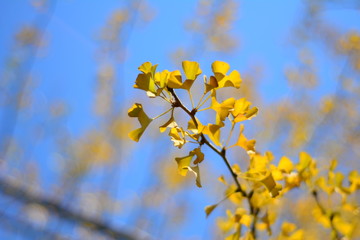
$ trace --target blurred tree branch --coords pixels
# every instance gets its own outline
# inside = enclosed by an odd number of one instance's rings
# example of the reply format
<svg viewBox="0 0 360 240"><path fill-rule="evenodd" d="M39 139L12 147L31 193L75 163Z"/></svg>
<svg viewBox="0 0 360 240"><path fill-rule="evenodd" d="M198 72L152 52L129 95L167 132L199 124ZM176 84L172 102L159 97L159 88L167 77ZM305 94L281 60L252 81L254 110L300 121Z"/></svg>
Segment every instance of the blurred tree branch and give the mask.
<svg viewBox="0 0 360 240"><path fill-rule="evenodd" d="M2 178L0 178L0 191L5 194L13 198L26 204L37 204L45 208L50 212L58 216L72 221L84 227L101 233L111 238L116 239L132 240L136 238L107 224L103 222L67 208L55 200L49 199L38 195L16 184Z"/></svg>

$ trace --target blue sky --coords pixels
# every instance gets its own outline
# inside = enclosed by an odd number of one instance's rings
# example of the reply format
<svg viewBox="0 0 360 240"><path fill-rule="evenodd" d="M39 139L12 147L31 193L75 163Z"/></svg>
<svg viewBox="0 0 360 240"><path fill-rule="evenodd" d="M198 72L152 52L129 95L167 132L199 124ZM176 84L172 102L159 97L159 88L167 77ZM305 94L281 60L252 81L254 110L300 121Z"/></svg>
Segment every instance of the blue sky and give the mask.
<svg viewBox="0 0 360 240"><path fill-rule="evenodd" d="M33 113L44 111L48 103L56 101L63 101L69 104L70 114L66 124L71 134L76 137L97 124L93 114L94 90L96 86L96 75L100 66L95 56L100 45L96 37L113 11L122 7L121 1L111 0L107 1L65 0L57 2L46 29L44 37L46 46L38 52L34 62L31 67L31 73L35 78L38 86L33 94L36 106ZM240 2L236 20L230 32L240 40L240 47L229 54L211 51L206 52L200 57L196 57L192 60L199 61L205 74L210 75L210 65L215 59L229 62L233 69L237 69L241 72L256 64L264 66L264 78L260 86L265 102L271 102L282 98L288 91L284 74L284 67L296 60L297 53L291 45L289 37L293 28L300 21L304 1L275 1L253 0ZM139 91L131 88L138 72L137 67L142 63L148 61L159 64L159 69L177 69L169 56L179 46L187 47L191 43L193 35L185 30L185 23L194 16L197 1L153 1L147 3L154 15L153 19L145 24L137 20L126 38L127 57L122 68L122 78L117 87L123 90L124 96L118 97L126 101L122 103L125 108L131 106L133 99L137 99ZM1 1L0 6L1 11L0 18L0 66L4 67L5 61L12 51L14 35L21 27L32 23L38 14L28 1L14 0L16 1ZM192 221L180 231L182 236L203 236L211 224L204 219L203 206L209 204L206 194L198 190L190 189L190 195L199 207L194 213ZM359 29L360 15L355 10L334 7L322 14L322 18L346 29ZM140 159L150 158L151 146L141 146L145 149L143 153L134 155L134 162L129 164L129 168L138 166ZM47 151L36 149L37 158L45 158L51 151L51 144L46 142L36 148L47 147ZM327 63L325 52L319 60L320 71L325 80L329 73L321 67ZM320 94L332 90L334 84L330 82L318 90ZM135 181L133 188L124 190L129 194L136 194L136 190L141 188L140 183ZM54 166L47 162L42 161L44 173ZM146 161L142 170L145 174L147 168L151 167L150 161ZM145 140L141 144L150 143ZM182 199L189 195L181 195ZM46 178L51 177L45 173Z"/></svg>

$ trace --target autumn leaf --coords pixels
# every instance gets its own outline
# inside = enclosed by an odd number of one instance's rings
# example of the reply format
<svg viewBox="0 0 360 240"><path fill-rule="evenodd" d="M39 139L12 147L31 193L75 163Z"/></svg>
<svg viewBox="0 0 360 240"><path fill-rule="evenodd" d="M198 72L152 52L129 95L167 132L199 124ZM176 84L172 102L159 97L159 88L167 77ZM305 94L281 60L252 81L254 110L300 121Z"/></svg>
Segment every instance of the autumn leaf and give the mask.
<svg viewBox="0 0 360 240"><path fill-rule="evenodd" d="M180 149L186 142L185 135L185 131L180 127L175 127L171 128L171 129L169 133L170 138L171 136L171 141L173 141L174 145Z"/></svg>
<svg viewBox="0 0 360 240"><path fill-rule="evenodd" d="M215 77L218 87L216 88L231 87L239 88L242 81L241 77L238 71L235 70L230 73L230 75L226 75L227 73L230 69L230 65L225 62L220 61L216 61L212 63L212 70L214 74L214 79Z"/></svg>
<svg viewBox="0 0 360 240"><path fill-rule="evenodd" d="M240 133L237 142L233 145L228 148L230 148L234 146L238 146L243 148L248 154L254 154L256 152L255 147L256 140L248 140L243 133L244 129L244 125L242 123L240 126Z"/></svg>
<svg viewBox="0 0 360 240"><path fill-rule="evenodd" d="M153 65L149 62L144 62L138 69L144 73L138 75L138 76L135 83L134 88L137 88L146 91L148 96L151 97L155 97L157 94L156 85L154 79L155 72L157 67L157 65Z"/></svg>
<svg viewBox="0 0 360 240"><path fill-rule="evenodd" d="M201 74L202 72L197 62L189 61L184 61L183 60L182 65L185 75L186 79L182 85L182 88L187 90L189 91L194 81L196 80L197 76Z"/></svg>
<svg viewBox="0 0 360 240"><path fill-rule="evenodd" d="M215 205L210 205L205 207L206 218L207 217L208 217L218 205L219 204L213 204Z"/></svg>
<svg viewBox="0 0 360 240"><path fill-rule="evenodd" d="M149 124L151 123L152 119L147 116L143 109L142 105L138 103L135 103L128 111L128 116L130 117L134 117L138 118L139 124L140 122L141 127L129 133L128 136L134 141L138 142L140 138L146 129Z"/></svg>
<svg viewBox="0 0 360 240"><path fill-rule="evenodd" d="M161 133L165 131L167 127L168 128L174 128L178 127L178 126L174 119L173 114L172 114L169 120L165 123L159 127L159 129Z"/></svg>

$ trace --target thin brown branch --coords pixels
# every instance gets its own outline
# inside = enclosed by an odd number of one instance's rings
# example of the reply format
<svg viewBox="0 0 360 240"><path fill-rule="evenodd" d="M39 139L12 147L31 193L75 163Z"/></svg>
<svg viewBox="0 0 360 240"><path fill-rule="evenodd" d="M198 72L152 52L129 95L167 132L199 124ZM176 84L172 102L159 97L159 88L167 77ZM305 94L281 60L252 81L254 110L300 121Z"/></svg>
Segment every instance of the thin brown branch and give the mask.
<svg viewBox="0 0 360 240"><path fill-rule="evenodd" d="M224 162L232 176L237 187L237 191L235 192L239 192L243 195L241 196L247 197L246 193L242 188L237 178L237 175L233 170L226 156L226 152L224 148L221 151L211 144L205 136L205 135L201 133L201 136L202 142L212 149L215 152L222 158ZM178 97L174 90L171 88L168 89L173 96L175 100L173 104L174 107L179 107L182 109L190 116L194 123L196 127L198 127L198 123L195 117L196 113L196 108L191 111L184 105Z"/></svg>

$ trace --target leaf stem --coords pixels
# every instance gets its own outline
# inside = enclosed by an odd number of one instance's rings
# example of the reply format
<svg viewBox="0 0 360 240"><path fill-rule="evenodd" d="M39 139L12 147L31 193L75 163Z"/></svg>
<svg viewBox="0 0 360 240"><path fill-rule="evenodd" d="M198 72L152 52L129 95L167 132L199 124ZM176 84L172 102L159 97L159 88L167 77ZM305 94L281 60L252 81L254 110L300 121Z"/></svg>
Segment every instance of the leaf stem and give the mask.
<svg viewBox="0 0 360 240"><path fill-rule="evenodd" d="M172 108L171 108L167 110L161 114L153 118L153 120L154 120L166 114L172 110L174 109Z"/></svg>
<svg viewBox="0 0 360 240"><path fill-rule="evenodd" d="M211 94L209 94L203 102L198 105L197 109L198 109L202 106L208 101L211 96Z"/></svg>
<svg viewBox="0 0 360 240"><path fill-rule="evenodd" d="M337 231L333 222L333 221L335 214L334 212L330 214L329 219L332 232L333 238L335 240L341 240L342 238L341 234ZM318 192L315 190L312 191L312 195L314 198L316 203L323 215L326 215L326 211L324 207L321 203L318 196Z"/></svg>

